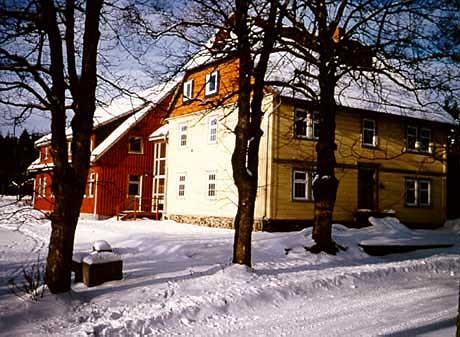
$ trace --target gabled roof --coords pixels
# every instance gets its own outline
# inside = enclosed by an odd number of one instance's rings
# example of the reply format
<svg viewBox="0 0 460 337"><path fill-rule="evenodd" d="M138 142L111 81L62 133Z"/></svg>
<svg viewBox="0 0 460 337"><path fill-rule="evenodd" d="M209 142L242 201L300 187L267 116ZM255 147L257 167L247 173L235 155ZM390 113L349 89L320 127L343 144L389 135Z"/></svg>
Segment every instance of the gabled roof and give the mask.
<svg viewBox="0 0 460 337"><path fill-rule="evenodd" d="M93 129L103 126L121 118L128 116L142 109L150 104L156 104L159 98L158 96L162 94L162 89L167 87L171 90L170 86L173 81L171 82L163 83L136 94L137 95L124 95L113 100L107 105L97 107L94 113L93 122ZM35 141L35 146L45 145L51 141L51 132ZM72 130L69 126L66 130L66 135L69 140L72 136Z"/></svg>
<svg viewBox="0 0 460 337"><path fill-rule="evenodd" d="M372 80L361 77L357 82L351 75L343 77L338 84L336 90L336 100L340 106L418 119L450 124L456 123L454 118L442 108L442 98L436 97L431 93L419 90L415 93L398 85L382 74L369 73L370 77L374 77L379 85L374 87ZM312 80L301 79L299 75L305 68L305 61L287 52L277 52L271 54L266 75L267 82L290 83L292 87L277 85L271 87L281 96L311 101L311 97L307 97L302 91L295 88L295 82L303 81L314 93L319 94L318 84ZM185 71L191 71L197 68L223 59L223 53L211 53L210 48L214 40L210 40L185 66ZM398 78L397 73L391 76ZM403 82L402 78L397 81ZM407 88L412 86L408 83Z"/></svg>
<svg viewBox="0 0 460 337"><path fill-rule="evenodd" d="M150 95L150 102L139 110L129 117L122 123L91 152L91 163L93 163L97 160L131 129L135 125L145 117L148 113L165 99L174 89L178 82L178 79L174 79L164 84L160 84L149 89Z"/></svg>
<svg viewBox="0 0 460 337"><path fill-rule="evenodd" d="M456 124L455 119L446 111L442 107L442 99L433 95L427 91L419 91L415 92L404 88L391 81L386 75L369 73L369 77L375 77L376 86L370 79L362 77L357 80L349 76L344 76L336 86L336 100L340 106L418 119L450 124ZM304 81L315 94L319 95L319 87L315 81L303 79L298 75L305 66L305 62L285 52L278 52L271 55L266 81L290 83L293 87L279 85L272 87L280 96L305 100L312 100L305 93L295 88L295 82ZM412 87L409 83L405 83L396 73L391 76L408 87Z"/></svg>

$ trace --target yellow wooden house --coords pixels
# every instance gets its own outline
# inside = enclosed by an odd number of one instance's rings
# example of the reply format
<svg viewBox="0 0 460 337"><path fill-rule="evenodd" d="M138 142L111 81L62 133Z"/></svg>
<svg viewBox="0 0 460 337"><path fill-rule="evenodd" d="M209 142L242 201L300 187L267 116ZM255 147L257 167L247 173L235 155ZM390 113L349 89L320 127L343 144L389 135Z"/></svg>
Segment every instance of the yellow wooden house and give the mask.
<svg viewBox="0 0 460 337"><path fill-rule="evenodd" d="M390 88L385 94L385 103L378 96L374 97L358 85L337 97L339 108L336 121L337 164L336 175L340 183L334 213L334 223L354 224L357 215L369 212L380 214L394 214L404 223L415 226L430 227L441 225L446 219L446 153L447 133L453 120L447 113L427 107L421 107L411 95ZM236 101L238 62L234 59L215 60L211 61L198 58L191 61L172 102L167 120L168 129L167 148L167 182L163 217L181 221L219 227L231 227L237 204L237 192L233 182L230 158L235 144L233 130L236 123ZM265 230L287 230L306 226L312 223L314 206L312 191L316 157L315 146L319 128L317 113L309 101L289 90L267 86L267 93L263 101L264 117L262 124L263 135L260 147L259 184L255 214L255 228ZM277 55L267 76L274 78L290 76L289 67L281 61L283 56Z"/></svg>

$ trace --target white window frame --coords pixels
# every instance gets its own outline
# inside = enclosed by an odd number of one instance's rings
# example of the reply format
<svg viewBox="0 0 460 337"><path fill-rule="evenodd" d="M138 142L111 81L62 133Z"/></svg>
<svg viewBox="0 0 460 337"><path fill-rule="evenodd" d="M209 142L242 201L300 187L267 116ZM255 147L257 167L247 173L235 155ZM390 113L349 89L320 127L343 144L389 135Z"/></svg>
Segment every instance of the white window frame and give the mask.
<svg viewBox="0 0 460 337"><path fill-rule="evenodd" d="M432 205L432 197L431 199L432 191L432 183L430 179L405 178L405 207L420 207L422 208L429 207ZM409 191L407 187L408 183L414 183L414 188L410 190L414 195L414 202L407 202L407 195ZM423 191L427 192L428 199L427 202L422 201L422 197L421 196ZM422 190L422 184L427 184L427 188Z"/></svg>
<svg viewBox="0 0 460 337"><path fill-rule="evenodd" d="M312 183L314 174L312 171L306 170L302 170L294 169L292 172L292 199L298 201L314 201L313 196ZM296 193L296 185L298 184L303 184L305 187L305 195L303 196L297 196ZM305 174L305 179L296 178L296 173Z"/></svg>
<svg viewBox="0 0 460 337"><path fill-rule="evenodd" d="M217 185L216 182L217 178L217 174L216 171L208 171L207 174L207 192L206 194L208 199L215 199L217 194L217 190L216 189Z"/></svg>
<svg viewBox="0 0 460 337"><path fill-rule="evenodd" d="M213 72L206 74L205 95L207 96L215 94L218 92L219 84L219 71L217 70L213 71ZM210 87L212 78L216 79L215 80L215 84L214 88L212 88Z"/></svg>
<svg viewBox="0 0 460 337"><path fill-rule="evenodd" d="M218 118L215 116L208 118L208 143L211 144L215 144L217 143L218 123Z"/></svg>
<svg viewBox="0 0 460 337"><path fill-rule="evenodd" d="M420 144L419 149L420 152L430 153L431 133L431 129L423 127L422 126L419 130L419 135L418 139ZM425 140L426 146L427 147L422 148L424 142ZM429 137L427 137L422 133L427 132L428 136Z"/></svg>
<svg viewBox="0 0 460 337"><path fill-rule="evenodd" d="M362 130L361 134L362 140L362 145L365 146L376 147L377 145L376 123L375 119L370 119L366 118L362 120ZM365 141L365 133L366 131L372 133L372 139L370 143ZM367 123L372 123L372 128L370 128L365 125Z"/></svg>
<svg viewBox="0 0 460 337"><path fill-rule="evenodd" d="M186 173L179 173L177 183L178 181L177 190L177 195L179 199L184 199L186 195L186 183L187 179L186 177Z"/></svg>
<svg viewBox="0 0 460 337"><path fill-rule="evenodd" d="M133 154L143 154L143 138L140 136L130 136L128 140L128 153ZM132 149L131 144L131 140L139 140L140 144L140 149L139 151L135 150Z"/></svg>
<svg viewBox="0 0 460 337"><path fill-rule="evenodd" d="M96 179L95 178L96 174L93 172L89 174L88 183L88 193L86 196L89 198L93 198L94 196L94 188Z"/></svg>
<svg viewBox="0 0 460 337"><path fill-rule="evenodd" d="M46 197L46 193L47 181L46 176L41 176L39 177L38 188L38 196L43 198Z"/></svg>
<svg viewBox="0 0 460 337"><path fill-rule="evenodd" d="M296 138L317 140L319 137L319 112L315 111L311 111L298 108L294 110L294 135ZM297 125L298 120L306 124L304 126L305 132L299 132ZM305 117L297 117L300 113L305 115Z"/></svg>
<svg viewBox="0 0 460 337"><path fill-rule="evenodd" d="M185 81L183 85L183 101L185 102L190 100L193 99L193 79L192 79Z"/></svg>
<svg viewBox="0 0 460 337"><path fill-rule="evenodd" d="M433 153L432 133L432 129L425 127L419 127L412 125L408 125L406 129L406 147L407 151L413 152L426 153ZM412 137L415 139L413 147L409 147L409 129L412 130L411 138ZM424 133L428 135L427 138ZM415 135L414 133L415 130Z"/></svg>
<svg viewBox="0 0 460 337"><path fill-rule="evenodd" d="M128 174L128 196L141 197L142 191L142 175L136 174ZM138 194L130 194L129 187L131 184L135 184L138 185ZM132 177L139 177L139 180L132 180L131 176Z"/></svg>
<svg viewBox="0 0 460 337"><path fill-rule="evenodd" d="M182 123L180 124L179 125L179 147L186 147L188 143L188 127L187 123Z"/></svg>

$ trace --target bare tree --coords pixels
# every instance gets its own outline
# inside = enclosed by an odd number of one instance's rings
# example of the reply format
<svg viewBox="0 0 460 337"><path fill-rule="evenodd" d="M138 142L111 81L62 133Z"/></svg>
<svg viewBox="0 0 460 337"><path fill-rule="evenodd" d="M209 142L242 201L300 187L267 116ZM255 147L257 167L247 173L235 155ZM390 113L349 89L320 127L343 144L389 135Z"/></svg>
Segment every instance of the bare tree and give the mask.
<svg viewBox="0 0 460 337"><path fill-rule="evenodd" d="M103 4L102 0L89 1L84 4L71 0L61 3L56 3L51 0L42 0L17 3L3 2L0 8L2 37L0 52L2 59L0 66L1 74L1 91L9 94L14 91L24 100L15 100L10 96L3 96L2 103L15 106L25 112L35 109L51 112L52 151L54 162L54 172L52 190L55 196L55 207L51 216L52 228L46 270L46 282L51 292L56 293L68 291L70 287L70 270L75 232L89 167L90 143L96 99L97 72L96 72L100 17ZM72 131L72 162L68 162L66 119L69 110L74 111L71 123ZM83 37L76 35L76 18L84 17ZM81 39L81 47L76 45ZM77 17L76 12L83 14Z"/></svg>
<svg viewBox="0 0 460 337"><path fill-rule="evenodd" d="M404 102L385 101L384 87L389 84L402 90L414 92L415 100L419 99L418 90L437 89L449 89L454 74L458 73L453 63L459 57L458 48L445 34L459 25L458 11L452 1L429 2L420 0L398 1L335 1L316 0L314 1L291 1L289 7L284 12L286 19L277 44L277 50L288 51L300 60L294 75L283 83L277 82L271 84L291 87L300 92L318 109L320 126L319 137L316 147L317 157L317 175L313 187L315 206L314 226L312 236L316 245L310 248L313 253L323 251L335 254L340 247L332 240L331 225L338 184L334 171L336 163L335 154L337 147L335 140L335 119L337 108L336 98L340 95L340 90L355 83L361 90L375 93L383 104L404 104Z"/></svg>

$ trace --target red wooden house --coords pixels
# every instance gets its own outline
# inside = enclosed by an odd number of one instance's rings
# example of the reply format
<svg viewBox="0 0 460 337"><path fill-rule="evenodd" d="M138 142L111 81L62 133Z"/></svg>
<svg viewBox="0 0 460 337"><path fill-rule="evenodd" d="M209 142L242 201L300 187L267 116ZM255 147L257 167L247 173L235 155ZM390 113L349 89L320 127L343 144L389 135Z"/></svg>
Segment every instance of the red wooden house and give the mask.
<svg viewBox="0 0 460 337"><path fill-rule="evenodd" d="M91 139L91 163L86 190L81 208L81 215L94 217L99 219L122 214L138 214L158 216L162 208L162 187L157 184L165 173L154 169L156 161L154 156L165 157L159 146L162 142L149 140L149 136L160 127L166 112L175 83L158 86L146 93L148 102L138 99L125 98L116 100L105 109L98 108L95 113L93 133ZM35 173L34 192L34 208L45 211L52 211L54 203L54 197L51 190L53 174L53 160L51 155L50 134L36 141L35 146L39 149L40 157L30 165L28 171ZM69 161L71 161L70 142L72 136L69 128L68 134L69 148ZM159 181L158 175L162 175Z"/></svg>

